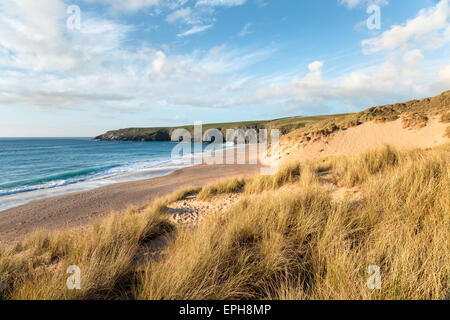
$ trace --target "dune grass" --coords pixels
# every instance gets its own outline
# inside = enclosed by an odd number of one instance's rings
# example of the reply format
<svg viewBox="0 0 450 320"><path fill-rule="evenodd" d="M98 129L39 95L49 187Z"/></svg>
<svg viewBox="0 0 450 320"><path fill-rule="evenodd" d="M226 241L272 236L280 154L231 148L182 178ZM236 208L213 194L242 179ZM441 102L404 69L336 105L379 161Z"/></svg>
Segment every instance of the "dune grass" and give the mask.
<svg viewBox="0 0 450 320"><path fill-rule="evenodd" d="M173 226L159 213L156 206L150 206L142 209L130 208L125 215L114 213L105 219L92 225L88 228L56 233L39 232L10 248L0 252L0 298L23 299L106 299L129 298L130 286L134 283L135 269L134 262L142 247L151 240L173 230ZM82 277L82 290L67 290L66 285L67 276L66 271L70 265L76 265L81 269Z"/></svg>
<svg viewBox="0 0 450 320"><path fill-rule="evenodd" d="M235 193L241 191L244 187L247 182L243 179L234 178L236 179L229 179L214 183L207 186L203 188L200 192L198 196L198 200L210 200L215 196L219 194L231 193Z"/></svg>
<svg viewBox="0 0 450 320"><path fill-rule="evenodd" d="M299 164L295 163L284 166L276 175L233 179L210 185L200 190L196 188L182 191L142 208L131 208L124 214L115 214L85 230L50 234L40 233L8 249L0 249L0 298L15 299L443 299L449 296L450 266L450 174L449 170L450 144L439 148L403 152L387 147L355 156L326 158ZM173 226L167 222L164 213L166 204L198 193L197 199L213 201L219 193L240 193L238 202L226 209L225 213L211 215L195 229ZM136 268L136 259L156 237L170 232L172 236L162 256L149 262L143 271ZM69 291L66 287L68 265L79 265L82 276L82 290ZM381 268L382 290L369 290L366 284L370 264ZM362 194L356 200L348 197L336 201L330 193L330 180L334 189L354 187ZM333 178L324 183L323 175Z"/></svg>
<svg viewBox="0 0 450 320"><path fill-rule="evenodd" d="M450 112L446 112L442 113L442 114L440 118L440 122L445 123L450 123Z"/></svg>
<svg viewBox="0 0 450 320"><path fill-rule="evenodd" d="M427 116L422 113L414 112L416 113L412 113L408 114L402 118L402 124L404 129L418 129L422 128L426 126L429 120Z"/></svg>
<svg viewBox="0 0 450 320"><path fill-rule="evenodd" d="M351 170L364 172L358 182L364 197L356 203L347 200L334 202L318 181L302 183L302 179L278 189L245 196L222 216L212 216L195 231L181 230L176 239L170 244L165 258L149 265L137 290L137 297L141 299L444 299L448 293L450 272L449 248L450 230L450 219L448 210L450 206L448 161L449 151L416 151L401 153L387 147L379 151L371 152L347 160L355 166ZM365 284L369 276L366 272L369 265L377 265L381 268L382 290L371 291ZM343 158L339 158L330 164L332 171Z"/></svg>
<svg viewBox="0 0 450 320"><path fill-rule="evenodd" d="M388 146L384 147L384 148L369 152L356 156L349 156L345 158L332 158L330 161L331 168L333 168L333 172L338 176L339 183L344 186L353 187L364 182L371 176L380 172L382 172L389 168L396 168L399 164L399 152Z"/></svg>
<svg viewBox="0 0 450 320"><path fill-rule="evenodd" d="M294 182L300 177L301 165L298 163L293 163L282 166L275 175L256 176L245 179L228 179L213 183L203 188L199 194L198 200L211 200L215 196L220 194L244 192L250 194L259 193L268 190L274 190L288 183Z"/></svg>

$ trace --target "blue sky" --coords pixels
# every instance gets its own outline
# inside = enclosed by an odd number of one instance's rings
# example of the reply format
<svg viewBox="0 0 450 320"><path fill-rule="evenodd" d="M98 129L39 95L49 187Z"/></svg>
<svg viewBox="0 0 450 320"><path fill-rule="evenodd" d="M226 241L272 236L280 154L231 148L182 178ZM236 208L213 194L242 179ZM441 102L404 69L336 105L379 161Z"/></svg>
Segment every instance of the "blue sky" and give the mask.
<svg viewBox="0 0 450 320"><path fill-rule="evenodd" d="M288 0L79 0L5 0L0 5L0 136L95 136L107 130L128 127L170 126L191 124L195 121L216 122L279 118L288 116L354 112L373 106L434 95L450 88L450 0L322 0L318 1ZM366 10L375 4L381 12L380 29L369 29L366 22L372 14ZM80 15L68 9L72 5L80 9Z"/></svg>

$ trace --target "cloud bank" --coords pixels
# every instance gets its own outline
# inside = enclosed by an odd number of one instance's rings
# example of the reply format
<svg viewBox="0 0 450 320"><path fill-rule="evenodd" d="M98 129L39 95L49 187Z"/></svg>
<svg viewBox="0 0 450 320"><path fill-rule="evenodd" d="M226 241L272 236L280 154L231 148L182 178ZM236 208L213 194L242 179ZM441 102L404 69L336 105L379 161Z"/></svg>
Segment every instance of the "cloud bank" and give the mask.
<svg viewBox="0 0 450 320"><path fill-rule="evenodd" d="M361 52L381 55L383 62L330 77L326 73L329 63L321 60L313 61L306 65L304 73L288 71L275 74L256 74L251 72L252 67L270 57L277 49L271 46L255 48L242 46L238 48L225 45L179 53L145 44L131 47L125 45L136 26L121 23L89 12L84 13L81 30L67 30L66 25L66 4L60 0L40 0L39 5L33 0L0 3L0 106L18 106L44 110L64 109L85 110L91 108L104 108L112 112L134 112L143 110L167 108L173 110L191 108L238 110L244 108L267 108L316 113L329 110L330 105L348 106L349 110L382 100L431 95L450 88L450 61L441 61L432 68L425 68L426 56L448 44L450 38L449 19L449 0L442 0L434 6L420 11L417 16L401 25L395 25L378 36L362 41ZM163 17L170 24L181 24L180 38L209 31L214 26L205 22L203 14L196 18L194 7L241 6L246 1L212 1L200 0L188 8L186 1L172 2L171 13ZM126 1L127 11L160 6L160 1ZM114 1L100 0L103 5L124 6ZM344 1L350 6L356 6L360 1ZM241 31L243 36L250 32L249 25Z"/></svg>

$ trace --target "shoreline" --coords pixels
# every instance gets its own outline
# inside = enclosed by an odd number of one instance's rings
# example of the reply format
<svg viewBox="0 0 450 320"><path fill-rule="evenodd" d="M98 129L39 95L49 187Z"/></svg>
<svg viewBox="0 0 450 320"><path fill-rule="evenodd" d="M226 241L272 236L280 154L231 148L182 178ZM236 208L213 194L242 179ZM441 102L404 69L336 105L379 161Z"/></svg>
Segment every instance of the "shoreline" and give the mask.
<svg viewBox="0 0 450 320"><path fill-rule="evenodd" d="M61 184L52 185L45 187L38 186L34 189L20 191L15 191L0 195L0 213L7 210L24 205L32 201L44 199L67 194L92 190L101 187L119 183L143 180L166 176L178 170L198 165L201 160L210 157L209 153L203 152L200 154L194 154L178 159L174 160L170 158L163 158L157 159L158 165L148 167L140 170L107 175L107 172L103 172L104 176L92 177L87 177L83 180L71 182L64 182ZM235 146L229 149L239 149L239 147Z"/></svg>
<svg viewBox="0 0 450 320"><path fill-rule="evenodd" d="M245 164L241 165L232 164L228 165L203 165L182 168L166 175L148 179L115 183L89 190L52 196L47 198L32 201L0 212L0 242L10 243L19 240L32 233L40 230L55 231L83 226L108 215L112 212L120 212L126 210L130 206L140 206L170 194L181 188L192 187L200 187L221 179L248 176L258 173L261 166Z"/></svg>
<svg viewBox="0 0 450 320"><path fill-rule="evenodd" d="M22 192L18 192L0 197L0 213L7 210L24 205L32 201L40 200L68 194L87 191L102 187L119 183L146 180L154 178L166 176L178 170L188 167L189 166L175 166L171 167L157 167L148 169L141 171L127 173L96 178L60 186L45 188Z"/></svg>
<svg viewBox="0 0 450 320"><path fill-rule="evenodd" d="M170 194L180 189L190 187L201 187L218 180L227 178L248 176L260 173L259 169L263 166L264 161L257 159L258 165L241 164L217 165L206 165L208 157L206 157L203 164L179 169L169 174L149 179L115 183L90 190L66 194L33 201L23 205L6 210L0 212L0 242L14 242L35 231L42 230L50 231L68 229L85 225L105 216L113 211L118 212L123 211L129 206L139 206ZM414 130L403 128L401 120L384 123L369 122L347 130L338 132L323 139L309 144L291 143L282 140L280 148L280 158L284 162L292 160L301 161L328 156L356 154L367 151L373 147L382 146L387 144L400 149L419 148L429 148L447 143L448 139L444 134L449 124L439 122L437 118L432 118L426 127ZM241 152L245 152L245 163L249 163L250 158L247 145L245 148L234 148L235 158ZM227 154L221 151L222 157Z"/></svg>

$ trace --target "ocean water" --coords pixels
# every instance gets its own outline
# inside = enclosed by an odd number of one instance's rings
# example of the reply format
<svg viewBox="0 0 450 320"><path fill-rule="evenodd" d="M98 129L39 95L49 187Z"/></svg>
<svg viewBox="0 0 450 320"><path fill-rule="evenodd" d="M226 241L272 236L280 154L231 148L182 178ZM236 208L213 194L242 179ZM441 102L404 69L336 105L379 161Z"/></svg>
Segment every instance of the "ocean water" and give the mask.
<svg viewBox="0 0 450 320"><path fill-rule="evenodd" d="M142 179L166 175L189 164L171 161L171 153L176 144L171 142L129 142L97 141L87 138L0 138L0 211L35 200L61 194L86 190L118 182Z"/></svg>

